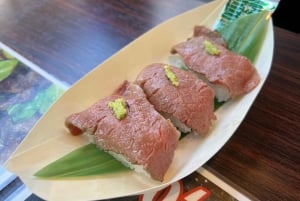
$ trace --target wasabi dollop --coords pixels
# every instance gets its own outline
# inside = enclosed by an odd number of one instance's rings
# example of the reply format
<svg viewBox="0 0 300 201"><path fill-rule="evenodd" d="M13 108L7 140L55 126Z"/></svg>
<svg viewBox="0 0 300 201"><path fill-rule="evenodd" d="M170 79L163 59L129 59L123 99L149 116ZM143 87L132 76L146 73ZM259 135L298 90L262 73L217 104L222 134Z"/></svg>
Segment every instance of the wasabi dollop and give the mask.
<svg viewBox="0 0 300 201"><path fill-rule="evenodd" d="M220 50L210 42L206 40L204 42L205 50L206 52L212 55L217 56L220 54Z"/></svg>
<svg viewBox="0 0 300 201"><path fill-rule="evenodd" d="M119 99L115 99L115 100L108 103L108 107L114 112L114 116L119 120L124 119L127 113L127 112L125 100L122 98L117 98Z"/></svg>
<svg viewBox="0 0 300 201"><path fill-rule="evenodd" d="M165 74L170 81L174 86L179 86L179 82L176 76L172 71L169 65L165 65L164 68Z"/></svg>

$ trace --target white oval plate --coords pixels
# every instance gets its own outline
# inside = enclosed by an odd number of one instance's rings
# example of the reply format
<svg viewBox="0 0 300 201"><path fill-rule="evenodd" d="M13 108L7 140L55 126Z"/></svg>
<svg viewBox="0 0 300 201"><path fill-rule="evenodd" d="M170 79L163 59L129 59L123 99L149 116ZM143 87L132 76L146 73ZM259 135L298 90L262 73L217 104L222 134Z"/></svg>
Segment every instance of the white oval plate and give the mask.
<svg viewBox="0 0 300 201"><path fill-rule="evenodd" d="M227 0L218 0L199 7L175 17L165 22L146 33L125 47L85 76L70 88L49 110L39 121L30 132L7 162L6 168L18 175L28 188L34 193L44 199L49 200L90 200L105 199L144 193L151 190L158 190L188 175L196 170L212 157L228 140L243 120L260 90L270 70L273 53L273 28L271 20L263 47L255 64L263 81L250 93L234 101L230 101L216 111L217 119L209 135L203 138L190 135L181 140L175 154L174 160L166 175L164 182L157 182L133 171L121 173L82 179L56 180L45 180L34 177L33 174L38 170L53 161L88 142L84 137L72 137L65 128L64 123L65 118L72 113L82 110L94 103L100 98L107 96L125 80L133 81L140 70L147 65L156 62L167 62L170 55L170 48L175 44L182 41L191 36L195 25L205 25L211 28L219 16Z"/></svg>

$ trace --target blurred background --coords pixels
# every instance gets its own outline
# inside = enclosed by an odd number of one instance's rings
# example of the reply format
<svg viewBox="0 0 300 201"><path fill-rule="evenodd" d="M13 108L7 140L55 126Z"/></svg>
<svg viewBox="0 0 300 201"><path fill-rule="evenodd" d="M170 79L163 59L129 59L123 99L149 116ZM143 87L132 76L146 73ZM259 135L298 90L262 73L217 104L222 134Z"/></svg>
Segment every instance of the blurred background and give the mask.
<svg viewBox="0 0 300 201"><path fill-rule="evenodd" d="M273 15L273 19L274 25L291 31L294 32L299 33L300 31L300 24L298 20L300 19L299 10L299 6L295 5L297 4L297 1L295 0L280 0L279 4L276 10Z"/></svg>

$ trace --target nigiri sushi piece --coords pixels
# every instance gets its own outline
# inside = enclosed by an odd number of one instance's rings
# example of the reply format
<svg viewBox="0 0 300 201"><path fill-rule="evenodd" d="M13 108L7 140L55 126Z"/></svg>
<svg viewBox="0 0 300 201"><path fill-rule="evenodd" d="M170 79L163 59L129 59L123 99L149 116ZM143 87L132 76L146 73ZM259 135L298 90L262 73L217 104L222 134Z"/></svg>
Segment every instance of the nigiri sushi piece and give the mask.
<svg viewBox="0 0 300 201"><path fill-rule="evenodd" d="M207 81L215 90L216 96L219 101L226 101L229 99L248 93L258 85L260 81L260 78L256 70L256 69L246 57L237 54L227 49L222 42L216 42L216 38L213 39L205 34L198 34L185 42L182 42L174 46L171 51L173 54L177 53L183 60L188 69L198 74L203 79Z"/></svg>
<svg viewBox="0 0 300 201"><path fill-rule="evenodd" d="M212 120L216 118L213 110L214 108L214 91L204 82L191 72L185 71L169 65L161 63L155 63L149 65L142 69L142 70L138 75L135 82L143 89L148 99L161 114L172 121L177 128L183 132L188 132L192 130L199 134L207 134L212 124Z"/></svg>
<svg viewBox="0 0 300 201"><path fill-rule="evenodd" d="M126 83L113 94L100 100L90 107L81 112L73 114L66 118L65 124L71 134L76 135L87 133L92 135L97 146L111 154L119 160L137 171L141 170L155 180L163 181L164 176L171 164L173 159L175 150L177 146L180 135L172 123L157 112L147 99L143 91L138 85L130 83Z"/></svg>

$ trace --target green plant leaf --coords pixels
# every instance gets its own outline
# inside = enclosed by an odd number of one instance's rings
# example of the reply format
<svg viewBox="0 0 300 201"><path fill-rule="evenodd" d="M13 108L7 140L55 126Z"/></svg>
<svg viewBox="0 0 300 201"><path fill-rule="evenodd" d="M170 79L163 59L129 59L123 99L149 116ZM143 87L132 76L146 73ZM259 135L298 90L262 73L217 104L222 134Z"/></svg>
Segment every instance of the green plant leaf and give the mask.
<svg viewBox="0 0 300 201"><path fill-rule="evenodd" d="M123 171L131 170L125 166L114 158L109 154L103 151L96 147L96 145L92 143L81 147L73 151L59 159L51 163L35 173L35 176L40 177L49 177L53 178L62 177L72 177L87 176L104 174Z"/></svg>
<svg viewBox="0 0 300 201"><path fill-rule="evenodd" d="M8 77L13 71L16 66L17 66L18 62L18 61L14 59L9 59L11 60L1 60L0 63L0 81L1 81Z"/></svg>
<svg viewBox="0 0 300 201"><path fill-rule="evenodd" d="M250 61L254 62L256 58L260 51L260 49L265 38L267 29L268 21L270 13L269 11L261 11L261 12L244 16L237 19L227 26L220 29L216 29L227 42L228 48L232 51L247 57Z"/></svg>

